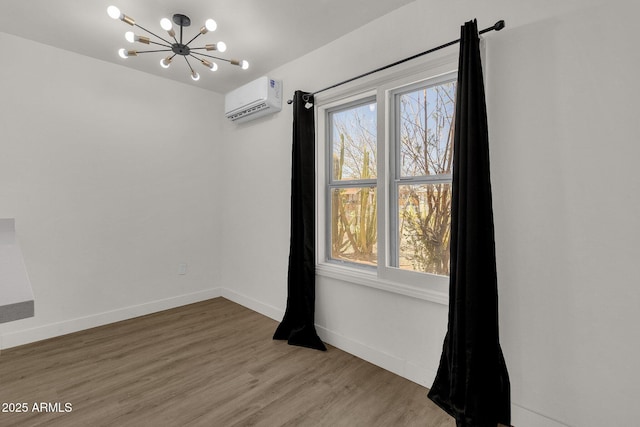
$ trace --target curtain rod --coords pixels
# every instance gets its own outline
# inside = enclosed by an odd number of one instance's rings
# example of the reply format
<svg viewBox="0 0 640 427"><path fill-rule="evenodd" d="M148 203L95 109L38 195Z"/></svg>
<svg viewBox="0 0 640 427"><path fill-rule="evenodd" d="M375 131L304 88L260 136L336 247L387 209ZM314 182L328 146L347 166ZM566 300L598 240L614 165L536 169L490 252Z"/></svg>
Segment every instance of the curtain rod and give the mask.
<svg viewBox="0 0 640 427"><path fill-rule="evenodd" d="M460 42L460 38L436 47L392 63L351 78L332 85L303 96L303 101L308 102L309 98L314 95L364 77L383 70L396 66L424 55L426 55L450 46ZM499 31L505 28L505 20L499 20L492 26L479 31L479 35L492 31ZM294 101L290 99L286 102L290 104Z"/></svg>

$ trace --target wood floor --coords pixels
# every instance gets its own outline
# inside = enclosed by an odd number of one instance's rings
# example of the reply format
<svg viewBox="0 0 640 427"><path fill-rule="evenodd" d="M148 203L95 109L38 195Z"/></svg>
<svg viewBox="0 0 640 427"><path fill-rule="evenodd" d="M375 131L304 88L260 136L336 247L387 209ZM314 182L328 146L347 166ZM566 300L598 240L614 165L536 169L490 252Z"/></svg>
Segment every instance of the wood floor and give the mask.
<svg viewBox="0 0 640 427"><path fill-rule="evenodd" d="M426 389L333 347L324 352L291 346L271 338L278 323L221 297L187 306L2 351L0 355L0 426L222 426L408 426L450 427L456 424L428 399Z"/></svg>

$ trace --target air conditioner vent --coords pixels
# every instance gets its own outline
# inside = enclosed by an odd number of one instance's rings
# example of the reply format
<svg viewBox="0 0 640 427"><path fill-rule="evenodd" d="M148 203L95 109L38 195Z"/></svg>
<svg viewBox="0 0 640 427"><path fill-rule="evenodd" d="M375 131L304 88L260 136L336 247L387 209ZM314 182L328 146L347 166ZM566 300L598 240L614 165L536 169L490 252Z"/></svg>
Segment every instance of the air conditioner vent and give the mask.
<svg viewBox="0 0 640 427"><path fill-rule="evenodd" d="M225 97L225 116L230 120L236 122L243 122L280 111L282 107L282 83L278 80L271 79L265 76L258 79L228 93Z"/></svg>
<svg viewBox="0 0 640 427"><path fill-rule="evenodd" d="M253 114L261 110L268 108L268 105L264 102L260 104L242 111L227 116L230 120L234 121L246 116Z"/></svg>

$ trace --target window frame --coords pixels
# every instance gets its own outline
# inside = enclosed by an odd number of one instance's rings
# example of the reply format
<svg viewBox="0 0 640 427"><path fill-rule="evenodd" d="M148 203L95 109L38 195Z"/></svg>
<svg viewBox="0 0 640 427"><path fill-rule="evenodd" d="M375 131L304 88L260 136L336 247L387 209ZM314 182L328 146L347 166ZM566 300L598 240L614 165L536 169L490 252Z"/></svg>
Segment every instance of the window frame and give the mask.
<svg viewBox="0 0 640 427"><path fill-rule="evenodd" d="M394 70L388 70L375 77L367 78L315 95L316 131L316 184L317 188L316 233L316 273L321 276L370 287L446 305L448 301L449 277L401 269L392 266L392 248L390 240L398 233L391 233L394 222L392 208L389 202L394 193L391 189L397 185L395 173L398 169L394 162L398 161L393 140L398 125L396 116L390 114L395 110L394 101L395 94L404 93L415 87L429 86L448 81L457 76L457 53L444 53L431 58L423 58ZM376 99L377 121L377 172L376 180L378 212L377 266L368 266L330 259L331 234L330 225L330 192L328 184L331 177L331 166L327 151L331 150L328 141L331 134L329 112L343 110L371 99Z"/></svg>

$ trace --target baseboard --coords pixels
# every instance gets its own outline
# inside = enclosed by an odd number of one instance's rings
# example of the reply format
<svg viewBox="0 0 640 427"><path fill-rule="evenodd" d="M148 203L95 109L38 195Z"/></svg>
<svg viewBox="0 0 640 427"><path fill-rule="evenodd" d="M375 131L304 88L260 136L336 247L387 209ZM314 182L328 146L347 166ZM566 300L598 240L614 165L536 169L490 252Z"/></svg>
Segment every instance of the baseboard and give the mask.
<svg viewBox="0 0 640 427"><path fill-rule="evenodd" d="M435 373L402 359L379 350L318 325L316 325L316 329L321 339L325 342L355 356L412 381L425 387L429 387L432 384L435 377Z"/></svg>
<svg viewBox="0 0 640 427"><path fill-rule="evenodd" d="M435 377L435 372L431 372L419 366L378 350L328 329L320 325L316 324L316 330L319 336L324 342L371 363L426 387L428 387L432 384ZM280 321L284 315L284 311L271 305L265 304L259 301L226 288L221 288L221 296L243 306L277 321Z"/></svg>
<svg viewBox="0 0 640 427"><path fill-rule="evenodd" d="M254 299L238 293L227 288L221 288L221 296L229 300L277 321L281 321L284 315L284 311L276 307L266 304Z"/></svg>
<svg viewBox="0 0 640 427"><path fill-rule="evenodd" d="M96 314L84 317L76 318L19 331L5 333L0 336L0 350L18 346L83 330L153 313L221 296L222 292L219 287L206 290L136 305L130 306L115 310Z"/></svg>
<svg viewBox="0 0 640 427"><path fill-rule="evenodd" d="M557 420L548 417L523 407L512 402L511 409L512 407L512 424L516 427L570 427L570 426Z"/></svg>
<svg viewBox="0 0 640 427"><path fill-rule="evenodd" d="M434 370L428 369L422 366L407 362L405 365L405 375L402 375L403 377L412 381L427 388L430 388L434 381L436 376L436 371Z"/></svg>

